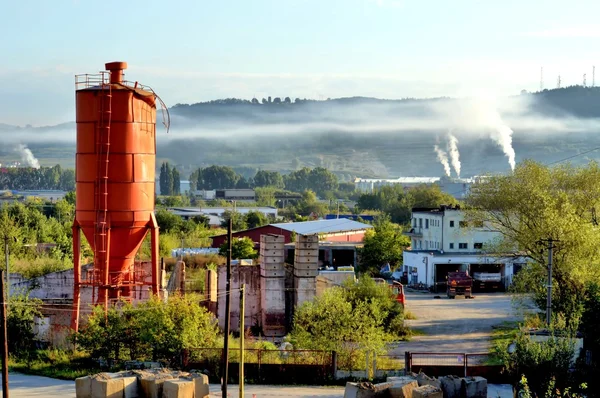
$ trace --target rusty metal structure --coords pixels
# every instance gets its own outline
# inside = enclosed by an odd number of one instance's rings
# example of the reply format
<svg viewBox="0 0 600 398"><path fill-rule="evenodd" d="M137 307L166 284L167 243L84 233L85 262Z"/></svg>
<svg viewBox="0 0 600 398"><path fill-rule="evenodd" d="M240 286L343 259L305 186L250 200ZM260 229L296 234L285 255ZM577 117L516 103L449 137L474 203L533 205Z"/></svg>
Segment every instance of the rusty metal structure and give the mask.
<svg viewBox="0 0 600 398"><path fill-rule="evenodd" d="M106 71L91 75L76 75L76 208L73 226L74 280L73 312L71 326L74 331L78 329L81 297L80 290L82 286L92 286L92 301L105 307L120 300L130 300L132 291L148 284L153 294L159 294L159 231L154 212L155 200L156 112L156 102L161 100L150 88L124 80L125 62L112 62L105 65ZM148 233L151 233L151 284L136 274L134 265L136 254ZM92 271L82 275L80 257L81 231L93 249L94 259Z"/></svg>

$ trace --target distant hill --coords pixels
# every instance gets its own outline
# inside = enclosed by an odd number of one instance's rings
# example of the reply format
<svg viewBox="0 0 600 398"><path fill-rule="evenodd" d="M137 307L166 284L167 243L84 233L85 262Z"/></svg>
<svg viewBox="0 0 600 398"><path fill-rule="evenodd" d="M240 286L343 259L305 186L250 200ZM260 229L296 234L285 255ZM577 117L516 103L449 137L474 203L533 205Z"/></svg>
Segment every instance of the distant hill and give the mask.
<svg viewBox="0 0 600 398"><path fill-rule="evenodd" d="M223 164L251 170L261 168L286 172L298 165L327 167L344 178L428 175L439 176L444 172L433 150L434 143L445 149L447 132L451 129L458 139L463 176L509 170L507 158L493 137L497 136L496 125L503 123L515 131L512 138L517 161L528 158L550 163L600 145L600 88L575 86L532 93L526 93L502 99L492 106L481 100L447 98L387 100L363 97L341 98L317 101L283 97L279 98L250 100L228 99L192 104L178 104L170 107L171 129L167 136L160 125L161 117L158 112L158 159L180 164L185 173L199 166ZM25 142L44 165L60 164L71 168L74 163L74 122L45 127L19 127L0 124L0 136L3 142ZM8 144L0 147L0 164L17 156ZM572 162L583 162L600 157L596 151L587 155L574 158Z"/></svg>

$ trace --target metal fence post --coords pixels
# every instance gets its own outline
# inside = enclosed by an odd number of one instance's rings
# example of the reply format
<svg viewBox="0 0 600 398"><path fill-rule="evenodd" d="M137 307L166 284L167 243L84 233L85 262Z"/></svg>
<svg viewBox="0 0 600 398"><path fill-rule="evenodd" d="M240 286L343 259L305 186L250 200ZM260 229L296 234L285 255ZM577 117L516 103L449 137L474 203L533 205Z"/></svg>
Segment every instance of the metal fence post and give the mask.
<svg viewBox="0 0 600 398"><path fill-rule="evenodd" d="M467 357L468 357L466 353L463 353L463 359L464 373L464 377L467 377L468 370L467 365Z"/></svg>
<svg viewBox="0 0 600 398"><path fill-rule="evenodd" d="M331 354L331 363L332 368L333 380L336 380L337 378L337 353L336 351L332 351Z"/></svg>
<svg viewBox="0 0 600 398"><path fill-rule="evenodd" d="M261 351L262 351L259 347L257 355L258 367L258 380L261 381L262 381L261 374Z"/></svg>
<svg viewBox="0 0 600 398"><path fill-rule="evenodd" d="M405 373L407 373L411 371L411 366L410 355L411 355L409 351L405 352Z"/></svg>

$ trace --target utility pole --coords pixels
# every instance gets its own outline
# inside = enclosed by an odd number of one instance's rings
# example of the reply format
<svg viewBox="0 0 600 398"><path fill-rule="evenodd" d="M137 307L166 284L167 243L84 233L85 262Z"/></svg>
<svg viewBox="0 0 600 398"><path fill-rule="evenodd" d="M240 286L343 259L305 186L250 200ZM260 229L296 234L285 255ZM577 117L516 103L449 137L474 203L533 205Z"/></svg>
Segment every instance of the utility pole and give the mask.
<svg viewBox="0 0 600 398"><path fill-rule="evenodd" d="M3 398L9 398L8 375L8 355L7 332L6 298L4 290L4 271L0 271L0 295L2 298L2 304L0 307L0 316L2 324L2 369L2 384Z"/></svg>
<svg viewBox="0 0 600 398"><path fill-rule="evenodd" d="M6 275L6 283L7 297L10 297L10 282L9 261L9 251L8 240L8 236L5 234L4 238L5 242L5 255Z"/></svg>
<svg viewBox="0 0 600 398"><path fill-rule="evenodd" d="M229 363L229 351L228 353L229 345L230 321L230 309L231 287L231 267L232 245L232 218L230 217L228 224L228 240L227 263L226 288L225 319L224 342L224 348L222 364L222 398L227 398L228 369Z"/></svg>
<svg viewBox="0 0 600 398"><path fill-rule="evenodd" d="M551 316L552 294L552 271L553 255L554 243L559 242L559 240L555 240L551 237L547 239L541 240L540 239L540 243L547 243L548 254L547 275L547 292L546 315L546 323L549 328L551 324Z"/></svg>
<svg viewBox="0 0 600 398"><path fill-rule="evenodd" d="M242 283L240 290L240 316L239 320L240 340L240 349L239 372L239 398L244 398L244 365L245 335L245 291L246 285Z"/></svg>
<svg viewBox="0 0 600 398"><path fill-rule="evenodd" d="M546 320L547 325L549 328L551 324L551 320L552 290L552 271L553 249L553 239L549 237L548 242L548 266L547 297Z"/></svg>

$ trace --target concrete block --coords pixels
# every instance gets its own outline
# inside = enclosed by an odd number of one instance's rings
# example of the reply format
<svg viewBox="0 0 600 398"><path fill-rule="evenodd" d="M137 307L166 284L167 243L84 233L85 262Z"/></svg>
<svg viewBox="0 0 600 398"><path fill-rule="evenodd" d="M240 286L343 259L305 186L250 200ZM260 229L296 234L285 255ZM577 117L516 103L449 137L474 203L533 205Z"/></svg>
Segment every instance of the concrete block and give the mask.
<svg viewBox="0 0 600 398"><path fill-rule="evenodd" d="M441 388L445 398L461 398L462 379L457 376L444 376L439 378L441 384Z"/></svg>
<svg viewBox="0 0 600 398"><path fill-rule="evenodd" d="M191 376L194 383L194 398L209 398L210 393L209 388L209 380L207 375L201 374L192 374Z"/></svg>
<svg viewBox="0 0 600 398"><path fill-rule="evenodd" d="M143 393L146 398L162 398L163 389L163 385L165 381L173 379L171 375L162 374L158 375L150 375L144 376L140 379L140 383L141 387Z"/></svg>
<svg viewBox="0 0 600 398"><path fill-rule="evenodd" d="M97 377L99 378L93 378L91 384L92 398L124 398L124 383L122 377L111 378L107 377L105 378Z"/></svg>
<svg viewBox="0 0 600 398"><path fill-rule="evenodd" d="M163 398L194 398L194 381L190 380L180 379L175 380L168 380L164 382L163 387Z"/></svg>
<svg viewBox="0 0 600 398"><path fill-rule="evenodd" d="M76 398L92 398L92 379L89 375L84 377L80 377L75 380Z"/></svg>
<svg viewBox="0 0 600 398"><path fill-rule="evenodd" d="M412 398L412 393L415 388L419 387L417 382L415 378L408 376L402 376L398 377L388 377L386 381L393 384L389 389L390 396L393 398Z"/></svg>
<svg viewBox="0 0 600 398"><path fill-rule="evenodd" d="M462 397L467 398L487 398L487 379L477 376L475 377L471 377L463 378L461 387Z"/></svg>
<svg viewBox="0 0 600 398"><path fill-rule="evenodd" d="M441 388L441 384L439 380L435 378L430 377L423 373L419 373L416 377L419 386L423 386L430 385L434 387L442 389Z"/></svg>
<svg viewBox="0 0 600 398"><path fill-rule="evenodd" d="M141 398L142 396L141 391L138 384L138 378L134 376L123 376L124 392L124 398Z"/></svg>
<svg viewBox="0 0 600 398"><path fill-rule="evenodd" d="M444 398L443 394L441 389L430 385L424 385L414 389L412 392L412 398Z"/></svg>

